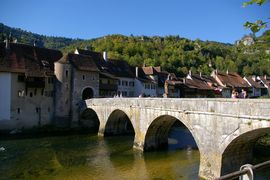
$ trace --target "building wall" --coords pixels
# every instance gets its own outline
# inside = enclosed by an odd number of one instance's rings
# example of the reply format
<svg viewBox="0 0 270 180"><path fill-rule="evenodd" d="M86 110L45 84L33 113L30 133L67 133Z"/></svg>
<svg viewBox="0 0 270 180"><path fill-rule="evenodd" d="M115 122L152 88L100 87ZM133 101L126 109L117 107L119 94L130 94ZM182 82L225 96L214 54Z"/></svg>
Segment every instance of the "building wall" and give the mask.
<svg viewBox="0 0 270 180"><path fill-rule="evenodd" d="M163 97L164 92L165 94L164 86L161 86L157 88L157 96L159 97Z"/></svg>
<svg viewBox="0 0 270 180"><path fill-rule="evenodd" d="M72 80L73 80L72 87L72 100L71 104L72 108L71 107L72 113L72 122L78 122L79 119L80 109L82 105L82 95L85 88L91 88L93 91L93 97L99 97L99 73L97 72L79 71L75 69L73 69Z"/></svg>
<svg viewBox="0 0 270 180"><path fill-rule="evenodd" d="M54 110L53 101L53 84L48 82L48 77L45 78L45 88L29 88L26 90L25 82L18 82L18 75L22 75L17 73L11 73L11 79L10 100L11 107L10 110L10 121L0 124L0 129L11 130L11 129L30 128L40 126L51 123L53 116L53 108Z"/></svg>
<svg viewBox="0 0 270 180"><path fill-rule="evenodd" d="M147 96L156 97L157 95L157 85L153 83L144 83L140 81L137 79L135 79L135 96L137 96L137 97L141 95L141 94L145 94ZM153 88L154 87L156 88Z"/></svg>
<svg viewBox="0 0 270 180"><path fill-rule="evenodd" d="M11 100L11 73L0 72L0 85L1 83L0 90L0 121L3 120L10 120L10 116Z"/></svg>
<svg viewBox="0 0 270 180"><path fill-rule="evenodd" d="M70 110L71 112L71 65L67 64L63 64L56 62L55 63L55 74L56 78L55 83L55 114L56 120L64 119L62 120L64 121L68 121L69 118L71 113Z"/></svg>
<svg viewBox="0 0 270 180"><path fill-rule="evenodd" d="M222 97L227 98L231 98L231 90L226 88L223 88L222 91Z"/></svg>
<svg viewBox="0 0 270 180"><path fill-rule="evenodd" d="M135 82L133 78L127 78L119 77L118 86L118 93L122 93L122 96L125 97L134 97L135 95Z"/></svg>

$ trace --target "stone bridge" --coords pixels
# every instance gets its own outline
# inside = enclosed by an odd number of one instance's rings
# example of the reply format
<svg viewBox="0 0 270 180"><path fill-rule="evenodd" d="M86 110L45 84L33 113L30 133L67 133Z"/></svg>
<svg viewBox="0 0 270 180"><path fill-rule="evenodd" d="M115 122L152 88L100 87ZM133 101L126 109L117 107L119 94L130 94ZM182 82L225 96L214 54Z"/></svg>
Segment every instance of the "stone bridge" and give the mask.
<svg viewBox="0 0 270 180"><path fill-rule="evenodd" d="M199 177L205 179L212 179L233 171L239 170L240 166L251 161L253 157L253 149L254 145L258 139L267 133L270 133L270 99L181 99L159 98L105 98L103 99L94 99L86 100L86 108L81 113L84 118L88 115L92 113L98 118L99 129L98 131L99 135L115 135L132 131L135 133L134 142L134 148L142 150L154 149L168 144L168 134L172 125L179 120L191 133L197 145L200 155L200 160Z"/></svg>

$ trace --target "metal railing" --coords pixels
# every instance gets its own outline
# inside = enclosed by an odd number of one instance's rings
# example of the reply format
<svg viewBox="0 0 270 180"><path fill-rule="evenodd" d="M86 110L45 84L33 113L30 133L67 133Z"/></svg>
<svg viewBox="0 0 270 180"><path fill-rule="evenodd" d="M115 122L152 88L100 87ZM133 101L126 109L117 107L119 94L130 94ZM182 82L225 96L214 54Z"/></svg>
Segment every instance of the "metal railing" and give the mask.
<svg viewBox="0 0 270 180"><path fill-rule="evenodd" d="M264 162L253 166L254 165L241 166L244 167L239 169L241 170L233 172L215 179L216 180L227 180L234 179L240 177L249 173L250 174L251 174L250 178L249 178L250 180L253 179L252 174L253 176L253 171L256 170L263 169L269 167L270 167L270 160ZM246 167L248 168L245 168Z"/></svg>

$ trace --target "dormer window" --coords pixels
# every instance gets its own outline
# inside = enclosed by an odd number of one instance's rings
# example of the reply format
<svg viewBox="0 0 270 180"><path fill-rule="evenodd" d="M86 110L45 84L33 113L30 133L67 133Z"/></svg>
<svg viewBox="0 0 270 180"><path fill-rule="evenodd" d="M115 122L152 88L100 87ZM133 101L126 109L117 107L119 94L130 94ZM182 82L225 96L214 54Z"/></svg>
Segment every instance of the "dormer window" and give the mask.
<svg viewBox="0 0 270 180"><path fill-rule="evenodd" d="M50 65L48 61L44 60L40 61L42 62L43 67L50 67Z"/></svg>

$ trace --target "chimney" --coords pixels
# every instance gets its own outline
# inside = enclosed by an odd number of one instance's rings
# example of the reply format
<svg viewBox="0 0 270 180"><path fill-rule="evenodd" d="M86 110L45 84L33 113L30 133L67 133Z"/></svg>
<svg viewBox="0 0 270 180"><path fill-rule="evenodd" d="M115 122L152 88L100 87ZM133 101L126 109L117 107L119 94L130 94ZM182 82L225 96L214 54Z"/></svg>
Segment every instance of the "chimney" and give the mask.
<svg viewBox="0 0 270 180"><path fill-rule="evenodd" d="M189 75L191 76L192 75L192 71L190 69L189 71Z"/></svg>
<svg viewBox="0 0 270 180"><path fill-rule="evenodd" d="M252 75L253 82L254 81L256 81L256 75Z"/></svg>
<svg viewBox="0 0 270 180"><path fill-rule="evenodd" d="M10 48L9 39L6 39L5 41L6 45L5 46L6 50L9 50Z"/></svg>
<svg viewBox="0 0 270 180"><path fill-rule="evenodd" d="M33 46L36 47L36 42L35 40Z"/></svg>
<svg viewBox="0 0 270 180"><path fill-rule="evenodd" d="M201 72L199 73L200 77L202 77L202 73Z"/></svg>
<svg viewBox="0 0 270 180"><path fill-rule="evenodd" d="M136 67L136 78L138 78L138 67Z"/></svg>
<svg viewBox="0 0 270 180"><path fill-rule="evenodd" d="M169 74L168 73L167 80L171 80L171 75Z"/></svg>
<svg viewBox="0 0 270 180"><path fill-rule="evenodd" d="M106 62L108 60L107 53L105 50L103 53L103 58Z"/></svg>
<svg viewBox="0 0 270 180"><path fill-rule="evenodd" d="M183 83L186 84L186 80L187 79L183 78Z"/></svg>
<svg viewBox="0 0 270 180"><path fill-rule="evenodd" d="M228 76L229 73L228 68L226 72Z"/></svg>
<svg viewBox="0 0 270 180"><path fill-rule="evenodd" d="M264 76L265 81L267 78L266 73Z"/></svg>

